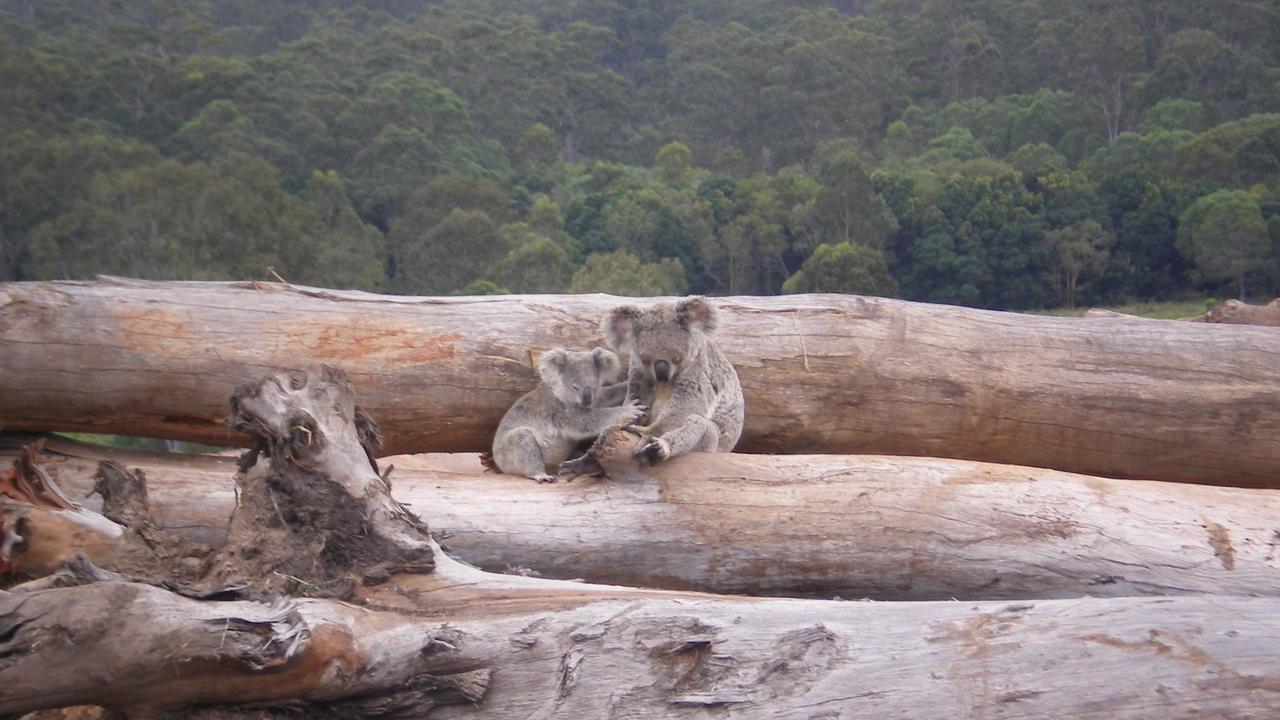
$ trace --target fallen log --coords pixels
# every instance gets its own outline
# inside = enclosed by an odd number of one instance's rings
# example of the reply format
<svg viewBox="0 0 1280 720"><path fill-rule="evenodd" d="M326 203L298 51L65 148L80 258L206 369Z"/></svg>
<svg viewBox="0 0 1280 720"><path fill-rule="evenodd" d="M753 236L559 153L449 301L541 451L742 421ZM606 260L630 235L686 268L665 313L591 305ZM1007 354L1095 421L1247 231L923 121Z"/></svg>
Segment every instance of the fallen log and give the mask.
<svg viewBox="0 0 1280 720"><path fill-rule="evenodd" d="M735 594L920 600L958 598L966 600L1203 593L1280 596L1280 492L1103 479L1038 469L947 460L877 456L771 456L696 454L648 469L642 477L609 481L585 479L548 486L517 477L485 473L476 455L437 454L389 457L394 498L431 520L438 537L456 557L482 569L622 585ZM98 507L89 493L101 459L144 470L148 481L156 524L195 540L220 544L235 501L230 478L236 466L232 457L168 455L100 448L53 438L44 457L49 472L73 498Z"/></svg>
<svg viewBox="0 0 1280 720"><path fill-rule="evenodd" d="M100 703L141 716L197 704L222 704L218 718L235 717L226 703L257 703L244 717L263 717L263 704L277 703L307 717L385 717L390 710L442 717L699 718L728 711L734 718L945 717L990 718L1059 717L1107 719L1273 717L1280 709L1280 625L1275 600L1213 597L1084 599L1006 603L852 603L712 598L617 598L597 588L561 583L561 594L486 596L477 589L454 598L467 603L453 608L425 599L426 613L403 615L324 600L295 599L286 603L196 602L143 584L103 583L36 593L0 593L0 626L10 631L0 643L0 713L77 703ZM392 677L405 677L396 697L358 695L360 689L384 690ZM21 652L39 642L40 653Z"/></svg>
<svg viewBox="0 0 1280 720"><path fill-rule="evenodd" d="M949 457L1045 467L1105 476L1280 488L1280 336L1266 328L1029 316L852 296L722 297L719 344L741 374L748 414L740 451L873 453ZM321 361L350 365L363 403L384 428L387 452L485 450L504 410L535 383L530 356L552 346L588 347L600 343L598 319L621 299L604 296L393 297L258 283L167 283L103 280L94 282L14 283L0 286L0 425L9 430L80 430L242 445L248 439L225 428L225 400L240 378Z"/></svg>
<svg viewBox="0 0 1280 720"><path fill-rule="evenodd" d="M273 601L196 601L156 587L112 578L79 562L70 586L0 592L0 714L94 702L139 718L203 707L213 718L260 717L276 708L307 716L351 718L466 714L492 718L565 717L688 718L728 712L739 718L801 718L855 716L1072 717L1253 717L1280 712L1280 603L1272 598L1112 598L1003 603L851 603L684 595L494 575L458 564L435 547L421 522L397 506L361 444L377 432L357 430L341 377L315 371L304 378L281 376L237 392L234 415L258 441L238 477L241 496L227 542L207 579L226 579L223 569L243 571L240 584L222 588ZM396 560L385 577L332 590L325 581L362 569L373 554ZM127 522L146 519L136 505Z"/></svg>
<svg viewBox="0 0 1280 720"><path fill-rule="evenodd" d="M1280 327L1280 298L1265 305L1251 305L1235 299L1230 299L1216 305L1204 315L1187 319L1193 322L1240 324Z"/></svg>

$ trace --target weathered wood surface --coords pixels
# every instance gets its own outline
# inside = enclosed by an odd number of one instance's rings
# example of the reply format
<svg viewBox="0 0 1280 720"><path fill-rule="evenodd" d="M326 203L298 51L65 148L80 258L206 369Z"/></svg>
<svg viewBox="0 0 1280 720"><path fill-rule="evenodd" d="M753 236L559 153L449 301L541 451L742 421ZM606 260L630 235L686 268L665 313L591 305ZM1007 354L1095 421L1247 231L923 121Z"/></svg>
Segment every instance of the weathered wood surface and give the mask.
<svg viewBox="0 0 1280 720"><path fill-rule="evenodd" d="M440 553L423 523L396 503L366 452L378 433L357 419L351 392L340 373L320 368L239 387L232 404L236 425L253 434L256 448L241 461L228 545L214 554L198 581L171 583L175 590L198 597L229 594L272 601L197 601L160 587L125 582L80 561L48 578L0 593L0 715L95 702L134 717L161 717L199 705L219 719L259 717L278 706L308 717L537 717L690 718L724 714L739 718L942 717L1269 717L1280 710L1280 599L1231 597L1097 598L999 603L869 603L721 597L640 590L484 573ZM125 534L152 525L142 476L120 472L121 486L104 492ZM380 577L366 574L370 561L387 555L395 560ZM607 468L615 459L611 442L600 457Z"/></svg>
<svg viewBox="0 0 1280 720"><path fill-rule="evenodd" d="M1280 327L1280 298L1265 305L1251 305L1235 299L1231 299L1218 304L1203 316L1189 319L1196 322L1240 324Z"/></svg>
<svg viewBox="0 0 1280 720"><path fill-rule="evenodd" d="M1102 479L1047 470L961 461L894 457L693 455L650 469L648 478L627 482L584 479L547 486L523 478L485 473L474 454L433 454L391 457L393 496L430 521L439 539L457 557L482 569L633 586L739 594L888 599L1000 599L1202 593L1280 596L1280 492ZM51 439L46 468L69 495L97 509L98 498L86 497L100 458L145 470L156 523L196 540L221 544L234 503L232 457L166 455L105 449Z"/></svg>
<svg viewBox="0 0 1280 720"><path fill-rule="evenodd" d="M376 701L341 703L354 689L387 687L393 681L425 672L436 698L415 708L433 718L686 718L795 719L867 717L1173 719L1276 717L1280 709L1280 607L1274 599L1196 597L1080 599L1005 603L870 603L682 597L622 597L597 587L556 582L558 594L547 589L488 593L482 586L456 592L447 604L424 593L415 616L378 612L332 601L297 599L274 606L244 602L200 603L143 584L101 583L35 593L0 593L0 624L13 631L0 639L0 712L11 713L64 704L103 703L145 715L198 702L267 701L319 702L352 718L379 707ZM412 679L400 686L404 695L415 687Z"/></svg>
<svg viewBox="0 0 1280 720"><path fill-rule="evenodd" d="M810 296L721 298L720 346L739 370L748 406L741 451L867 453L939 456L1048 467L1097 475L1251 486L1280 486L1280 333L1257 327L1026 316L864 297ZM598 318L622 299L603 296L416 298L314 290L275 284L175 283L105 280L85 283L17 283L0 286L0 426L10 430L86 430L233 444L245 442L223 426L226 398L241 378L323 361L349 369L363 404L384 428L387 452L485 450L504 410L534 383L530 355L552 346L589 347L599 343Z"/></svg>

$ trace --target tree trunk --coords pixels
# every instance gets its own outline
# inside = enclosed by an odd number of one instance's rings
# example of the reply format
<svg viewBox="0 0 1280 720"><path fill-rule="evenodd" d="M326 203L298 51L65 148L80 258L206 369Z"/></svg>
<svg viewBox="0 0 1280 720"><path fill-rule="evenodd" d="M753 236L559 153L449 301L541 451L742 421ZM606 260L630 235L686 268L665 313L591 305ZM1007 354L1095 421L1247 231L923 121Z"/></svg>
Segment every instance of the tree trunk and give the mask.
<svg viewBox="0 0 1280 720"><path fill-rule="evenodd" d="M1100 479L1045 470L948 460L890 457L690 455L653 468L641 476L607 481L586 478L547 487L523 478L485 473L474 454L389 457L394 497L430 520L439 539L456 557L482 569L633 586L738 594L886 600L1001 599L1203 593L1280 596L1280 566L1275 518L1280 516L1280 494L1264 491ZM177 456L101 449L53 439L45 457L49 472L71 497L97 508L89 492L103 458L146 472L155 523L192 540L222 545L233 506L233 458Z"/></svg>
<svg viewBox="0 0 1280 720"><path fill-rule="evenodd" d="M852 296L792 296L775 298L723 298L719 343L740 373L748 408L741 450L752 452L839 452L938 456L1047 467L1098 475L1250 486L1280 487L1280 415L1271 411L1280 400L1280 334L1260 328L1029 316ZM553 346L588 347L601 342L597 321L621 299L599 296L412 298L314 290L277 284L161 283L108 280L89 283L17 283L0 286L0 425L9 430L82 430L233 444L248 442L224 426L225 400L239 378L320 361L349 365L366 407L381 421L390 452L486 450L503 411L534 384L531 355Z"/></svg>
<svg viewBox="0 0 1280 720"><path fill-rule="evenodd" d="M738 718L799 718L865 716L1170 718L1261 717L1280 713L1280 604L1275 599L1218 597L1073 599L1002 603L854 603L684 595L488 574L458 563L436 549L421 522L394 502L368 451L377 441L377 428L356 409L342 375L320 368L302 376L281 374L234 392L231 422L255 437L255 447L241 459L237 503L227 544L205 567L205 601L110 577L80 561L62 575L71 586L23 586L0 594L0 714L94 702L142 718L191 709L190 717L459 717L699 718L726 712ZM143 493L127 481L105 501L128 519L121 533L149 523ZM389 560L381 577L366 573L363 584L332 583L365 570L375 557ZM621 442L604 446L601 462L622 469ZM187 595L196 595L193 583L174 584ZM229 594L272 602L220 600Z"/></svg>
<svg viewBox="0 0 1280 720"><path fill-rule="evenodd" d="M262 707L244 709L244 717L380 717L389 710L434 718L707 718L723 712L744 720L864 717L1174 719L1275 717L1280 710L1280 621L1274 600L1214 597L1077 599L1004 603L862 603L685 597L619 597L608 589L557 582L554 590L486 592L482 584L450 597L458 606L424 595L415 614L403 615L338 602L301 598L278 604L192 601L153 587L126 583L103 583L34 593L0 593L0 712L15 713L70 704L98 703L145 717L198 704L288 703L295 714L268 715ZM395 697L365 694L395 686Z"/></svg>

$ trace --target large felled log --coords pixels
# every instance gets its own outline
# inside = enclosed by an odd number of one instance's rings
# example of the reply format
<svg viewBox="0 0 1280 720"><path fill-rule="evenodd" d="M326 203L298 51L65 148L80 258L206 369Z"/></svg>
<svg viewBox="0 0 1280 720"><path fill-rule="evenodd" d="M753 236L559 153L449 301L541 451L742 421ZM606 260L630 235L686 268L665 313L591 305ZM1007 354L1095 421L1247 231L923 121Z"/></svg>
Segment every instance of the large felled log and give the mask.
<svg viewBox="0 0 1280 720"><path fill-rule="evenodd" d="M395 498L432 520L432 527L455 556L482 569L639 586L739 594L890 599L1000 599L1197 593L1280 596L1280 540L1274 521L1280 514L1280 492L1103 479L1046 470L949 460L892 457L693 455L645 470L646 476L610 481L581 479L551 486L484 472L475 454L388 457ZM157 523L196 540L219 542L234 504L231 457L167 455L105 449L54 439L44 457L47 469L73 498L85 496L103 459L146 471Z"/></svg>
<svg viewBox="0 0 1280 720"><path fill-rule="evenodd" d="M332 601L299 599L274 606L243 602L199 603L141 584L104 583L32 594L0 593L0 713L91 701L143 715L197 703L286 702L307 717L384 717L387 710L409 710L409 717L520 719L535 717L604 718L703 718L726 712L735 718L789 719L877 717L1176 719L1273 717L1280 709L1280 622L1274 600L1208 597L1083 599L1010 603L845 603L812 601L615 597L600 588L561 583L559 593L526 591L491 598L475 587L452 598L453 607L424 593L417 616L378 612ZM350 696L352 689L384 690L392 678L405 678L396 698ZM263 717L260 705L244 716Z"/></svg>
<svg viewBox="0 0 1280 720"><path fill-rule="evenodd" d="M1261 717L1280 711L1280 625L1275 598L1115 598L1002 603L861 603L715 598L492 575L458 564L434 548L421 523L395 505L357 438L376 439L376 430L357 430L348 396L327 384L335 377L310 372L305 378L279 376L237 395L236 422L259 438L258 450L244 459L240 500L222 558L245 559L251 593L287 589L327 595L324 580L366 565L370 550L418 561L341 593L350 602L298 597L271 602L198 602L152 586L107 579L81 586L0 592L0 714L91 702L138 717L156 717L200 704L220 718L261 717L276 705L312 718L409 716L690 718L725 712L740 718L899 716L1140 718ZM280 564L266 575L291 577L293 586L262 577L264 557ZM258 555L247 554L255 520L260 528Z"/></svg>
<svg viewBox="0 0 1280 720"><path fill-rule="evenodd" d="M1127 320L1100 321L1019 315L851 296L791 296L775 298L722 298L718 343L740 372L748 409L740 451L877 453L951 457L1055 468L1098 475L1252 486L1280 486L1280 335L1266 328ZM601 296L414 298L324 291L271 284L100 282L85 283L19 283L0 286L0 425L9 430L86 430L235 444L247 441L224 428L225 400L241 377L323 361L350 365L363 403L384 428L387 452L484 450L505 408L535 383L529 356L552 346L588 347L601 341L597 320L620 299Z"/></svg>

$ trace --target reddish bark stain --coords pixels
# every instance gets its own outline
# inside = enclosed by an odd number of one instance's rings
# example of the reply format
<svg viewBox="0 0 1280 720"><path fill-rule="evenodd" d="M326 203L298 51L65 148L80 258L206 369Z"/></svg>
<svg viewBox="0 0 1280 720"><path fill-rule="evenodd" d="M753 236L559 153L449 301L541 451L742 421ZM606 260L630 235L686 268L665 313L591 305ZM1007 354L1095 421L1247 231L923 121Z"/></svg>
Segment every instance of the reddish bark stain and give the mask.
<svg viewBox="0 0 1280 720"><path fill-rule="evenodd" d="M381 324L362 318L353 317L348 325L328 325L308 343L310 352L316 357L342 362L370 360L375 358L391 366L421 364L453 359L458 354L457 343L463 339L462 333L453 332L432 334L416 327Z"/></svg>

